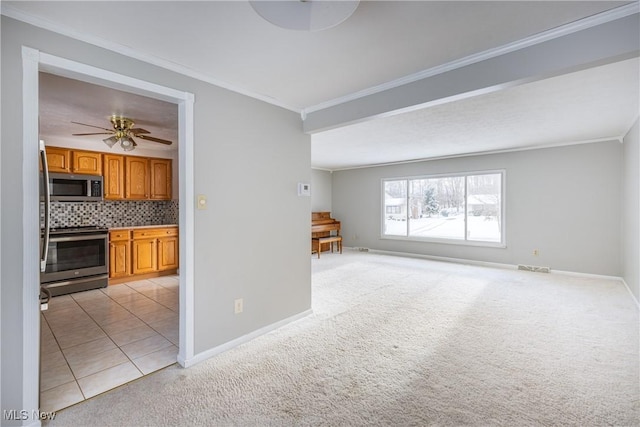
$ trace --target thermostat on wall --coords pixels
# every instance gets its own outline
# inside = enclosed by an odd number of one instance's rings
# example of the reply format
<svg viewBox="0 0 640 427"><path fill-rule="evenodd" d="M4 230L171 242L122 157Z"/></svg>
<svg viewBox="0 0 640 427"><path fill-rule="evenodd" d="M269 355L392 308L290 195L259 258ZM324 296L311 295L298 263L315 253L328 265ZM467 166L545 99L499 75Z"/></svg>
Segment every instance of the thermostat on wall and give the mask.
<svg viewBox="0 0 640 427"><path fill-rule="evenodd" d="M298 195L301 196L310 196L310 184L306 183L298 183Z"/></svg>

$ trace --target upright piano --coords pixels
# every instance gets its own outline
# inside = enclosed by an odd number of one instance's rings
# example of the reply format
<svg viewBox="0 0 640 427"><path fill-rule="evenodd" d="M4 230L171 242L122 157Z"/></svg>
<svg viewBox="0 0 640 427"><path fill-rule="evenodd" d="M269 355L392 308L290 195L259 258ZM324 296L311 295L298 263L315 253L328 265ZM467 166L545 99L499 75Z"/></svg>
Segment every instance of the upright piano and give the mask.
<svg viewBox="0 0 640 427"><path fill-rule="evenodd" d="M312 253L326 251L332 249L332 243L328 242L326 243L322 243L317 239L335 236L340 237L341 224L340 222L331 217L331 212L312 212L311 248ZM342 241L338 242L340 250Z"/></svg>

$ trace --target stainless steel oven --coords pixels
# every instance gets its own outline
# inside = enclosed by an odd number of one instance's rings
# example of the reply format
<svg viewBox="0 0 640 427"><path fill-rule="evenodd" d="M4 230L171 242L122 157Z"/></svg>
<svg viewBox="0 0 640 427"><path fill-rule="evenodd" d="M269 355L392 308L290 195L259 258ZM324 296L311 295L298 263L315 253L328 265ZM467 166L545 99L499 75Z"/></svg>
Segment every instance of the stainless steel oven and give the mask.
<svg viewBox="0 0 640 427"><path fill-rule="evenodd" d="M46 261L45 267L40 276L41 286L48 289L53 296L108 286L108 230L102 227L90 227L52 228L49 232ZM43 246L45 243L45 236L43 231Z"/></svg>

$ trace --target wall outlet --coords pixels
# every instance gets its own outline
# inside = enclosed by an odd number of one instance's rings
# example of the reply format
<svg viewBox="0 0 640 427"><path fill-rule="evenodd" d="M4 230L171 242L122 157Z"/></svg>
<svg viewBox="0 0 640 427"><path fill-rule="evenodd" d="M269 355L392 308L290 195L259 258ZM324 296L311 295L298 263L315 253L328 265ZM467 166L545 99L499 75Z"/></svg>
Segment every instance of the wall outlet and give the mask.
<svg viewBox="0 0 640 427"><path fill-rule="evenodd" d="M236 299L234 302L234 312L235 314L239 314L243 312L243 300L241 297L240 299Z"/></svg>
<svg viewBox="0 0 640 427"><path fill-rule="evenodd" d="M533 255L536 256L540 255L539 254L539 250L538 249L534 249L533 251Z"/></svg>

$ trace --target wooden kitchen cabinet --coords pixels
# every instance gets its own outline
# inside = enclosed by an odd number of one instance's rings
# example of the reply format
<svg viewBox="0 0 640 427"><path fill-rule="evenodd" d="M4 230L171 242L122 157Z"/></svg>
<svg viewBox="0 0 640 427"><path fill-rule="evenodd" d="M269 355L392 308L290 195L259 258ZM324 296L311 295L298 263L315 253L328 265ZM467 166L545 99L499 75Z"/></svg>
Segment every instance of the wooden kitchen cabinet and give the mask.
<svg viewBox="0 0 640 427"><path fill-rule="evenodd" d="M148 158L131 156L125 156L125 197L128 199L149 199L149 175Z"/></svg>
<svg viewBox="0 0 640 427"><path fill-rule="evenodd" d="M163 237L158 239L158 270L161 271L176 269L178 268L178 239L177 235L172 237Z"/></svg>
<svg viewBox="0 0 640 427"><path fill-rule="evenodd" d="M79 174L98 175L102 175L102 154L97 152L71 150L72 158L72 172Z"/></svg>
<svg viewBox="0 0 640 427"><path fill-rule="evenodd" d="M141 278L147 278L176 273L179 265L179 239L178 227L168 226L169 227L124 229L110 231L110 263L109 267L110 275L109 280L110 284L121 283L128 280L137 280Z"/></svg>
<svg viewBox="0 0 640 427"><path fill-rule="evenodd" d="M141 239L137 240L133 240L133 274L140 274L151 273L157 271L157 243L156 239Z"/></svg>
<svg viewBox="0 0 640 427"><path fill-rule="evenodd" d="M71 173L71 151L68 149L47 146L45 148L48 167L49 172L67 173Z"/></svg>
<svg viewBox="0 0 640 427"><path fill-rule="evenodd" d="M174 270L178 268L178 227L165 227L163 228L149 228L133 230L134 256L134 273L141 272L151 272L146 270L153 268L153 271L161 271ZM139 247L136 250L135 246L140 241ZM138 252L136 262L136 251Z"/></svg>
<svg viewBox="0 0 640 427"><path fill-rule="evenodd" d="M124 174L126 193L124 198L129 199L143 200L145 199L156 200L171 200L172 194L172 159L151 158L130 156L125 156L125 176Z"/></svg>
<svg viewBox="0 0 640 427"><path fill-rule="evenodd" d="M49 169L49 172L85 174L94 175L102 175L102 157L101 153L88 151L74 150L64 148L47 146L45 150Z"/></svg>
<svg viewBox="0 0 640 427"><path fill-rule="evenodd" d="M166 159L152 158L149 160L150 178L150 199L157 200L171 200L172 176L172 171L171 169L172 163L171 159Z"/></svg>
<svg viewBox="0 0 640 427"><path fill-rule="evenodd" d="M109 278L116 278L127 277L132 274L131 261L131 248L130 231L128 230L109 231Z"/></svg>
<svg viewBox="0 0 640 427"><path fill-rule="evenodd" d="M125 198L125 188L124 184L125 170L125 165L124 156L120 155L104 154L103 157L103 168L104 190L104 199L116 200Z"/></svg>
<svg viewBox="0 0 640 427"><path fill-rule="evenodd" d="M167 227L149 228L141 228L133 230L133 239L145 239L158 238L165 237L178 236L178 227L174 226L165 226Z"/></svg>
<svg viewBox="0 0 640 427"><path fill-rule="evenodd" d="M172 159L155 158L112 154L47 146L46 149L49 172L74 173L104 176L104 199L109 200L172 200Z"/></svg>

